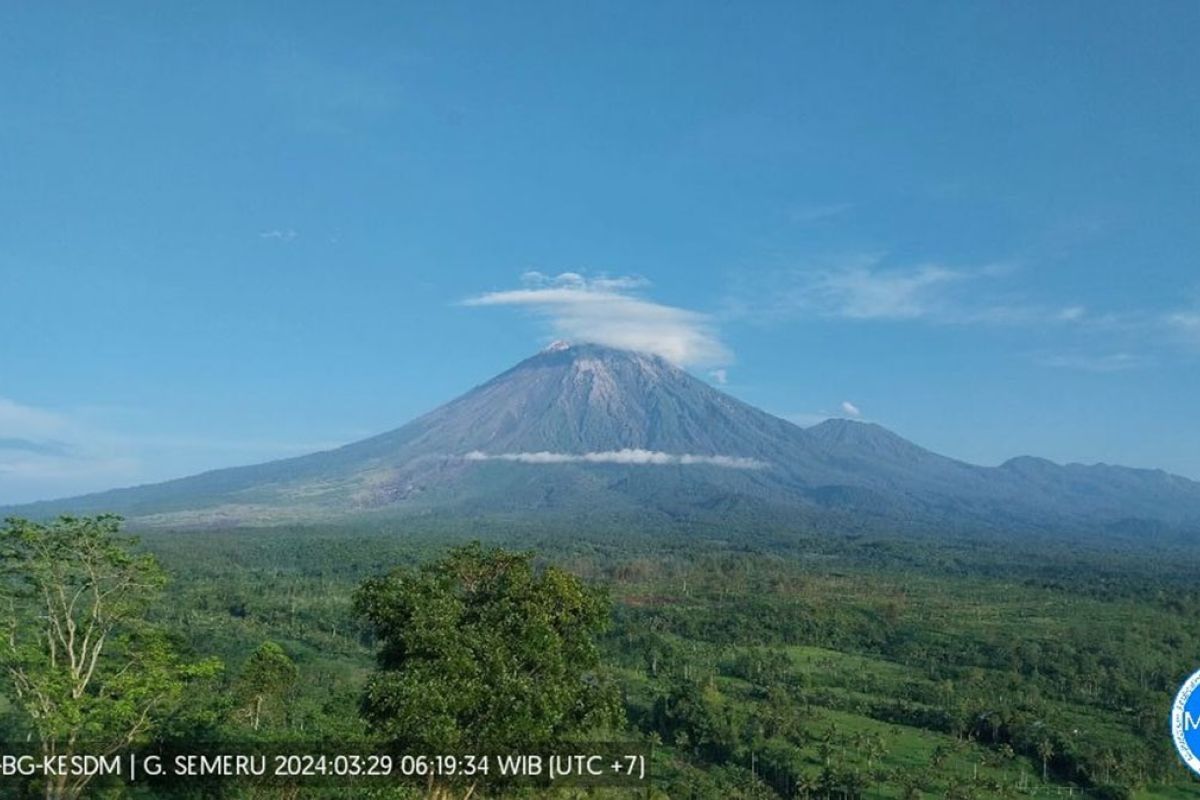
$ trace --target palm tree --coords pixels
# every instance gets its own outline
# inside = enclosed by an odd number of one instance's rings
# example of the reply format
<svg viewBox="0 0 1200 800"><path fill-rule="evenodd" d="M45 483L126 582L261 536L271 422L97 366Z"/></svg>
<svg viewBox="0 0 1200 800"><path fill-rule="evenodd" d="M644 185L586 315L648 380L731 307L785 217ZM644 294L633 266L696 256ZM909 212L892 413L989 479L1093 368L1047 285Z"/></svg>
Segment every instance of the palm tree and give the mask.
<svg viewBox="0 0 1200 800"><path fill-rule="evenodd" d="M834 749L832 742L824 739L819 746L819 752L825 766L829 766Z"/></svg>
<svg viewBox="0 0 1200 800"><path fill-rule="evenodd" d="M1119 765L1119 761L1113 751L1107 749L1101 753L1099 760L1099 764L1104 773L1104 783L1110 782L1112 770Z"/></svg>
<svg viewBox="0 0 1200 800"><path fill-rule="evenodd" d="M866 751L868 767L873 766L874 759L881 758L886 755L888 751L882 736L876 734L869 737L866 743Z"/></svg>
<svg viewBox="0 0 1200 800"><path fill-rule="evenodd" d="M837 737L837 731L835 725L831 724L822 734L820 740L820 752L825 765L829 766L834 747L834 741Z"/></svg>
<svg viewBox="0 0 1200 800"><path fill-rule="evenodd" d="M796 780L795 788L800 797L805 798L811 798L816 794L820 786L820 783L817 777L806 773L801 773Z"/></svg>
<svg viewBox="0 0 1200 800"><path fill-rule="evenodd" d="M1043 770L1043 780L1045 783L1048 779L1048 761L1054 754L1054 750L1053 745L1048 738L1044 738L1037 746L1037 751L1039 756L1042 760Z"/></svg>

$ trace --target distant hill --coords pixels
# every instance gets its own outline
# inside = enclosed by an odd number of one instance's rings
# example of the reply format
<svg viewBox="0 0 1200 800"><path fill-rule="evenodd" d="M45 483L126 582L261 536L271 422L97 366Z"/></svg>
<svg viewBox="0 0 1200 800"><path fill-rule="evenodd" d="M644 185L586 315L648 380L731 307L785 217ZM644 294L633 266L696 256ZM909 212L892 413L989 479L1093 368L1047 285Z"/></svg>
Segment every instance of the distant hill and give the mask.
<svg viewBox="0 0 1200 800"><path fill-rule="evenodd" d="M1165 472L1110 466L1061 465L1025 456L996 467L979 467L932 453L875 424L835 419L804 429L726 395L659 357L598 346L556 344L435 410L395 430L332 450L258 465L218 470L172 481L11 508L4 512L33 516L115 510L146 525L195 526L332 520L365 514L468 514L599 513L653 519L739 518L869 520L876 524L1022 530L1084 530L1134 532L1200 529L1200 484Z"/></svg>

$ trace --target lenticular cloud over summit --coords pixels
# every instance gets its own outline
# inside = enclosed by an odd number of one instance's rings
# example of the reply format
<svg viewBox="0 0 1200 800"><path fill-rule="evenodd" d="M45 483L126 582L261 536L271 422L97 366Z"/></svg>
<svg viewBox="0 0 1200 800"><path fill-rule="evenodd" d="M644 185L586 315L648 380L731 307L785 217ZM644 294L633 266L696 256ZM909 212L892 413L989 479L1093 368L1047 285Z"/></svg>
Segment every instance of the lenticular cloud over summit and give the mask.
<svg viewBox="0 0 1200 800"><path fill-rule="evenodd" d="M464 456L464 460L473 461L497 460L536 464L582 463L606 463L636 465L706 465L739 469L762 469L769 465L765 462L751 458L720 455L677 454L639 449L621 449L621 450L579 453L568 453L544 451L536 452L518 452L490 454L479 451L471 451Z"/></svg>
<svg viewBox="0 0 1200 800"><path fill-rule="evenodd" d="M529 309L548 320L555 335L570 340L591 342L617 348L655 354L681 366L717 366L729 363L732 354L719 338L710 316L699 312L661 304L633 294L636 289L646 286L648 281L635 277L606 277L590 278L571 272L550 276L537 272L527 272L522 277L523 288L486 293L463 301L466 306L517 306Z"/></svg>

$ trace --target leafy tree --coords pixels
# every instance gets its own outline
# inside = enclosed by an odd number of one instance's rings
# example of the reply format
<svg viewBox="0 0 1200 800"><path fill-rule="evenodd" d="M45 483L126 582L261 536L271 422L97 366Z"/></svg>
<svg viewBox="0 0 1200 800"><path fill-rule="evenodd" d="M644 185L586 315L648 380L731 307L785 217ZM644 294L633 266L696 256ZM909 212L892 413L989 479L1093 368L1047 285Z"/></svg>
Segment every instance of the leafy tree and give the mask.
<svg viewBox="0 0 1200 800"><path fill-rule="evenodd" d="M455 549L442 559L414 570L399 569L386 576L367 580L354 595L355 610L370 623L380 644L377 670L368 680L363 701L363 713L375 731L411 753L543 751L575 734L619 719L617 696L599 674L599 657L594 637L607 626L610 612L607 596L554 566L535 571L531 555L484 548L478 543ZM431 787L431 795L448 791Z"/></svg>
<svg viewBox="0 0 1200 800"><path fill-rule="evenodd" d="M132 540L119 537L120 517L104 515L95 517L63 517L47 525L10 517L0 529L0 599L8 606L8 630L0 650L0 660L7 678L4 688L25 715L44 757L73 756L86 748L89 755L109 755L145 737L177 703L188 679L216 674L220 662L183 663L162 630L143 619L166 580L152 556L132 552ZM78 798L91 778L59 775L45 779L44 796L50 800Z"/></svg>
<svg viewBox="0 0 1200 800"><path fill-rule="evenodd" d="M298 677L298 668L284 650L276 642L266 641L250 656L238 680L236 691L241 701L243 714L249 721L253 730L258 731L268 704L282 702L284 696L294 685Z"/></svg>

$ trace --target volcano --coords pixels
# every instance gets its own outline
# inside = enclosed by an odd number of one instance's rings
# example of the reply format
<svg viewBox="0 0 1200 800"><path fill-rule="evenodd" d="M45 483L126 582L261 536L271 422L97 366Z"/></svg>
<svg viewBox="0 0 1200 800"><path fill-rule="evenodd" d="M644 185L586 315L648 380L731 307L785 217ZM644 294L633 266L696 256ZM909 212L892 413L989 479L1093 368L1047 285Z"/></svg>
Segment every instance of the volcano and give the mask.
<svg viewBox="0 0 1200 800"><path fill-rule="evenodd" d="M245 525L332 520L363 515L607 514L650 522L661 519L688 520L770 519L782 524L823 519L845 524L1051 530L1196 528L1200 522L1200 484L1160 471L1098 465L1063 465L1025 456L996 467L975 466L932 453L875 424L833 419L805 429L734 399L658 356L587 344L557 343L454 400L397 429L332 450L258 465L218 470L176 480L8 509L23 516L114 511L145 525L174 526Z"/></svg>

